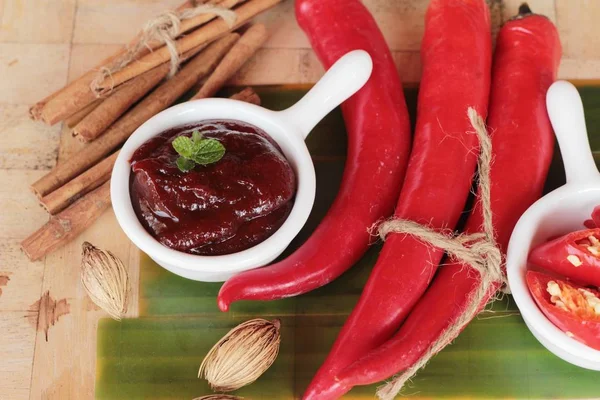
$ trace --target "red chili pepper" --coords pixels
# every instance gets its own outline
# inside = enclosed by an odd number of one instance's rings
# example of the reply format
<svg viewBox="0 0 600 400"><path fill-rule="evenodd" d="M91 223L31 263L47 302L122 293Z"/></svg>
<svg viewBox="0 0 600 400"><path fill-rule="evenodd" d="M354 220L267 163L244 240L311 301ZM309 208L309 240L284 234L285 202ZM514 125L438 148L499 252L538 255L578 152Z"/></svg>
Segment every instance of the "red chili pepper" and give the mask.
<svg viewBox="0 0 600 400"><path fill-rule="evenodd" d="M395 211L395 218L412 220L436 229L454 228L464 208L471 186L476 164L478 141L467 116L467 109L472 106L484 117L487 112L491 74L491 46L489 10L484 0L467 0L451 2L444 0L433 0L428 8L425 20L425 31L421 49L423 69L419 93L418 116L413 146L407 173ZM373 271L355 308L342 329L329 355L305 393L304 399L335 398L335 374L390 338L428 286L444 253L439 249L433 249L412 236L389 234Z"/></svg>
<svg viewBox="0 0 600 400"><path fill-rule="evenodd" d="M541 195L553 152L554 138L545 105L546 91L555 79L561 54L559 37L555 27L546 17L527 13L529 8L521 7L520 16L506 23L499 32L494 59L488 124L492 139L494 161L491 167L491 204L497 243L504 252L517 219ZM467 307L473 290L479 283L478 274L468 266L455 262L441 267L431 285L416 305L394 337L337 375L338 386L348 391L352 386L369 384L381 381L413 366ZM468 220L465 231L471 233L480 231L483 220L479 200ZM494 289L501 285L499 281Z"/></svg>
<svg viewBox="0 0 600 400"><path fill-rule="evenodd" d="M529 289L538 306L550 321L569 336L595 349L600 350L600 293L596 290L582 287L550 276L539 272L528 271L526 277Z"/></svg>
<svg viewBox="0 0 600 400"><path fill-rule="evenodd" d="M584 230L573 232L536 247L529 255L529 262L546 270L560 274L582 285L593 285L600 288L600 229L596 229Z"/></svg>
<svg viewBox="0 0 600 400"><path fill-rule="evenodd" d="M340 191L326 216L309 239L287 259L267 267L242 273L232 278L223 285L218 296L220 310L226 311L232 302L238 300L271 300L303 294L331 282L358 261L368 248L371 239L368 229L377 221L392 214L404 178L410 147L410 124L401 82L391 54L375 21L359 0L297 0L296 15L298 22L307 34L315 51L325 67L329 67L344 54L354 49L364 49L371 55L374 65L372 75L364 87L341 106L348 135L348 154Z"/></svg>

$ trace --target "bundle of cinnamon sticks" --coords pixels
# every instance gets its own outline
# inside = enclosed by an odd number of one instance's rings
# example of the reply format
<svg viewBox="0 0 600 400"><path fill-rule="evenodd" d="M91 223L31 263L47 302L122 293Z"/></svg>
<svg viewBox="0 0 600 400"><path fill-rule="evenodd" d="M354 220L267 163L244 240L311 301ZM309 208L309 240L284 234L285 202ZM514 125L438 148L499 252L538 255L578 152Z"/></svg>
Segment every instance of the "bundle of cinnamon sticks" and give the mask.
<svg viewBox="0 0 600 400"><path fill-rule="evenodd" d="M261 24L244 27L250 19L277 4L282 0L188 0L177 9L149 22L145 29L128 45L93 69L30 108L31 118L50 124L62 121L72 130L72 134L88 144L79 152L55 168L32 185L32 189L39 198L42 205L52 216L46 224L21 243L21 247L31 260L38 260L76 237L95 221L110 205L109 179L119 148L142 123L169 106L199 83L200 88L193 98L212 97L251 58L267 39L266 27ZM232 98L258 104L261 99L248 87ZM165 40L156 39L167 35Z"/></svg>

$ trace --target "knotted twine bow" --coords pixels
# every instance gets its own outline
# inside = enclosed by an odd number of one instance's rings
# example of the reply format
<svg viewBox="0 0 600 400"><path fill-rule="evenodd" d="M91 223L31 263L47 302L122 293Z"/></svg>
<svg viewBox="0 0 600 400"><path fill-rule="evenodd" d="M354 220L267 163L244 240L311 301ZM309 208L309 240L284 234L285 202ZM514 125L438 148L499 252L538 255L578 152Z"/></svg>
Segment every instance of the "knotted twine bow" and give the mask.
<svg viewBox="0 0 600 400"><path fill-rule="evenodd" d="M170 67L169 78L175 75L179 68L181 62L175 38L179 36L181 32L181 25L182 21L195 17L202 14L212 14L223 19L231 29L235 24L237 17L236 13L229 9L211 4L200 4L193 8L190 8L179 11L167 11L159 15L146 23L135 45L128 48L126 52L109 66L102 67L98 77L93 80L90 86L98 98L104 92L102 86L106 79L110 78L112 74L123 69L138 57L141 51L145 48L152 50L151 43L157 43L160 45L164 44L168 50L170 55ZM108 91L112 90L114 85L111 85Z"/></svg>
<svg viewBox="0 0 600 400"><path fill-rule="evenodd" d="M412 221L399 219L391 219L380 224L378 228L378 234L384 240L389 233L401 233L414 236L423 242L437 248L443 249L446 253L479 273L480 283L470 296L467 306L456 319L427 350L423 356L411 367L377 390L377 394L381 400L393 399L407 382L416 372L427 364L430 359L452 341L475 316L478 312L482 303L488 299L491 286L506 282L505 276L501 268L503 260L501 252L495 240L492 219L490 191L490 172L492 160L492 145L483 120L471 106L466 113L478 137L480 145L480 154L478 160L478 191L483 217L482 232L478 233L453 235L441 233Z"/></svg>

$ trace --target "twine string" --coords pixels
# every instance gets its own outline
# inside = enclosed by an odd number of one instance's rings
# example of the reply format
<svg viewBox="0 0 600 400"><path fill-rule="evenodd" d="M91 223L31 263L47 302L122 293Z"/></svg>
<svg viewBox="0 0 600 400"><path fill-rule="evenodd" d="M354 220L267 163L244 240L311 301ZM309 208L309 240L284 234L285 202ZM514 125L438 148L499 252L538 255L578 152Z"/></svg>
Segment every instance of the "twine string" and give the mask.
<svg viewBox="0 0 600 400"><path fill-rule="evenodd" d="M125 53L109 65L101 68L98 75L92 82L90 86L92 90L98 97L114 89L114 80L107 86L106 81L112 78L113 74L123 69L136 59L145 47L152 50L151 44L165 45L170 55L170 65L169 78L176 74L181 63L180 56L175 39L180 35L182 21L190 19L202 14L211 14L223 19L231 29L235 25L237 17L236 13L230 9L211 4L201 4L194 7L178 11L166 11L146 23L142 31L139 39L134 45L129 47Z"/></svg>

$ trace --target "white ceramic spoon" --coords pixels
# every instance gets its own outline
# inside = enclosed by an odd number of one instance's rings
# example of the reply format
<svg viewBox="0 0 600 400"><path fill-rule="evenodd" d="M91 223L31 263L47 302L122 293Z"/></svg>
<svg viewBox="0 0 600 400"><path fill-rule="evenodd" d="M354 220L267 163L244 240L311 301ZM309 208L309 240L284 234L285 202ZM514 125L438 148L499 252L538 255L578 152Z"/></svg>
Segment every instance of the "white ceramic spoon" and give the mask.
<svg viewBox="0 0 600 400"><path fill-rule="evenodd" d="M354 50L341 57L303 98L290 108L282 111L272 111L259 106L229 99L211 98L191 101L168 108L147 121L134 132L124 145L115 163L111 180L111 195L113 208L120 226L133 243L164 268L185 278L203 281L224 281L236 273L268 264L283 252L305 223L313 206L316 184L314 166L304 140L316 124L332 110L362 87L370 77L373 65L370 55L362 50ZM135 214L130 199L130 159L134 151L149 139L170 128L199 122L208 119L226 119L241 120L263 129L277 142L296 173L297 190L293 207L289 216L282 226L266 240L246 250L231 254L216 256L198 256L177 251L162 245L145 230Z"/></svg>
<svg viewBox="0 0 600 400"><path fill-rule="evenodd" d="M553 237L584 228L583 222L589 219L594 208L600 204L600 176L590 149L585 122L582 102L577 90L571 83L564 81L556 81L548 91L546 100L549 116L559 144L566 174L566 184L543 197L531 206L520 218L513 232L508 246L506 263L509 285L516 303L530 331L545 347L559 357L577 366L600 371L600 351L591 348L569 337L548 320L537 306L528 289L525 278L528 255L533 247Z"/></svg>

